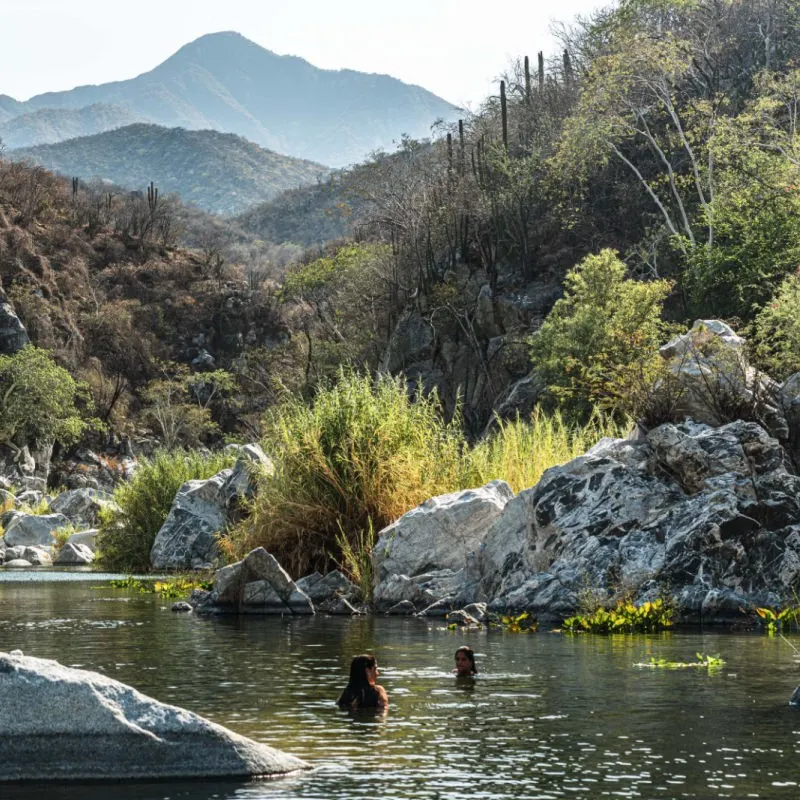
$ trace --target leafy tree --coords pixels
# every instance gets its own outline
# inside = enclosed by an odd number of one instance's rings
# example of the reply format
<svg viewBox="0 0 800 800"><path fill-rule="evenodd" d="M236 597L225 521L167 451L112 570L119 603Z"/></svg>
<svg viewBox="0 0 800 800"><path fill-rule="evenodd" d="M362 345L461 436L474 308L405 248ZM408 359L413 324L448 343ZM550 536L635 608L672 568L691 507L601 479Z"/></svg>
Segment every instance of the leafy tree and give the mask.
<svg viewBox="0 0 800 800"><path fill-rule="evenodd" d="M233 394L236 384L234 376L223 369L194 374L186 365L168 363L161 365L162 377L149 382L141 392L145 404L143 415L153 428L161 437L167 450L180 446L198 446L207 437L217 433L219 429L212 416L212 401Z"/></svg>
<svg viewBox="0 0 800 800"><path fill-rule="evenodd" d="M753 334L751 343L757 363L774 378L783 380L793 373L800 371L800 272L795 272L783 281L772 301L765 305L756 317L753 326Z"/></svg>
<svg viewBox="0 0 800 800"><path fill-rule="evenodd" d="M626 412L633 382L652 380L657 373L660 359L656 350L667 335L667 325L660 319L663 303L672 285L664 280L645 282L628 279L626 267L615 251L606 249L583 260L566 275L564 297L558 300L531 342L531 353L535 368L544 380L552 397L567 410L586 417L596 405Z"/></svg>
<svg viewBox="0 0 800 800"><path fill-rule="evenodd" d="M59 442L66 446L76 441L89 425L79 407L87 402L84 387L76 382L66 370L56 364L47 352L29 344L13 355L0 357L0 441L11 444Z"/></svg>

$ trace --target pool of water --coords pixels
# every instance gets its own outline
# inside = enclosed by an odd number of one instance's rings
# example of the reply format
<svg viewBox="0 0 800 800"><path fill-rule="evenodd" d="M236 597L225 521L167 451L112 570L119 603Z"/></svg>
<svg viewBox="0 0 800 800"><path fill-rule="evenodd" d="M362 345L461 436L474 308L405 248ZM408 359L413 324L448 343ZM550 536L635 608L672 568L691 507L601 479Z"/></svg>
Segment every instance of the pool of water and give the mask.
<svg viewBox="0 0 800 800"><path fill-rule="evenodd" d="M800 673L793 646L800 648L800 639L708 631L640 637L565 636L548 632L525 635L498 632L454 633L435 623L396 618L205 618L170 612L171 602L114 588L98 578L90 580L46 581L0 580L0 650L21 649L28 654L103 672L163 701L186 707L236 731L306 759L315 769L296 777L256 783L214 782L0 787L2 800L133 798L147 800L226 798L335 800L504 798L796 798L800 792L800 713L787 705ZM392 706L386 716L353 716L338 710L333 702L344 685L350 656L363 651L375 651ZM727 662L720 671L643 669L633 665L655 656L678 661L694 660L697 653L720 654ZM472 683L459 683L450 675L455 648L464 642L475 648L480 676Z"/></svg>

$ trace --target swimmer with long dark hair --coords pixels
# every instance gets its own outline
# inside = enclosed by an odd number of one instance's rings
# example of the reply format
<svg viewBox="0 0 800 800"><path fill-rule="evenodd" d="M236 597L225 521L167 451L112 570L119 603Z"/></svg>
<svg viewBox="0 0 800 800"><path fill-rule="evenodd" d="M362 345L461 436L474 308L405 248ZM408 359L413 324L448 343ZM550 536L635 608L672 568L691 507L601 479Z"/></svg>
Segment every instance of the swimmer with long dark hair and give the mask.
<svg viewBox="0 0 800 800"><path fill-rule="evenodd" d="M473 677L477 674L474 653L471 647L465 645L458 648L455 652L455 668L453 671L457 678L462 678Z"/></svg>
<svg viewBox="0 0 800 800"><path fill-rule="evenodd" d="M387 694L384 688L376 683L378 675L378 666L376 656L369 654L362 654L353 658L351 662L349 680L347 685L337 701L338 706L344 710L354 710L367 708L382 709L388 708L389 703Z"/></svg>

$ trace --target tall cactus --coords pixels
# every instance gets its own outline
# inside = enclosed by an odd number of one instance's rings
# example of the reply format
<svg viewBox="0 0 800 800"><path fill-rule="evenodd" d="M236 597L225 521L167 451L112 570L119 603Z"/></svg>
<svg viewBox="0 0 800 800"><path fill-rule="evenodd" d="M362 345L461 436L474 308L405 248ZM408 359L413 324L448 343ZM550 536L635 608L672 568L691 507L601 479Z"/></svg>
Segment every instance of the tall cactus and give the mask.
<svg viewBox="0 0 800 800"><path fill-rule="evenodd" d="M544 58L543 51L538 51L538 86L540 94L544 88L545 77Z"/></svg>
<svg viewBox="0 0 800 800"><path fill-rule="evenodd" d="M525 101L530 106L532 99L531 74L530 69L530 60L527 54L524 58L524 70L525 92Z"/></svg>
<svg viewBox="0 0 800 800"><path fill-rule="evenodd" d="M563 53L563 72L565 85L569 88L572 86L573 80L573 73L570 56L568 50L565 49Z"/></svg>
<svg viewBox="0 0 800 800"><path fill-rule="evenodd" d="M502 120L502 138L504 149L508 150L508 130L507 107L506 90L505 81L501 79L500 84L501 122Z"/></svg>
<svg viewBox="0 0 800 800"><path fill-rule="evenodd" d="M158 190L155 186L152 180L147 188L147 200L151 215L155 212L158 202Z"/></svg>
<svg viewBox="0 0 800 800"><path fill-rule="evenodd" d="M72 176L72 197L73 203L77 197L79 188L79 178L76 176Z"/></svg>

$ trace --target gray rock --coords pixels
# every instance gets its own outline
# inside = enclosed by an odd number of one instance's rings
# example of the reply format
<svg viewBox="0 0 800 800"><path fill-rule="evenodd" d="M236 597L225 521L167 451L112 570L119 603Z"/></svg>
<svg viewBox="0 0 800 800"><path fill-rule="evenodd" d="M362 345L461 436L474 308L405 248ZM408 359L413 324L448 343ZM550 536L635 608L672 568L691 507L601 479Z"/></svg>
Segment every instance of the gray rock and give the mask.
<svg viewBox="0 0 800 800"><path fill-rule="evenodd" d="M448 592L455 591L451 578L454 573L462 573L467 567L472 554L479 548L490 526L498 519L514 493L504 481L494 481L481 488L453 493L428 500L381 531L373 550L374 573L377 577L372 599L379 609L387 608L406 598L420 609L441 598L424 592L432 586L421 587L420 583L430 582L431 578L420 580L422 576L444 576ZM409 594L405 595L397 576L404 576Z"/></svg>
<svg viewBox="0 0 800 800"><path fill-rule="evenodd" d="M4 537L6 545L40 546L51 547L55 542L53 532L69 525L69 520L61 514L33 515L16 513L6 527Z"/></svg>
<svg viewBox="0 0 800 800"><path fill-rule="evenodd" d="M361 590L349 580L338 570L331 570L324 577L318 573L314 573L297 581L297 588L306 594L316 606L338 597L343 597L351 600L360 598Z"/></svg>
<svg viewBox="0 0 800 800"><path fill-rule="evenodd" d="M157 535L152 548L150 558L153 569L190 569L194 558L203 563L212 562L218 558L216 536L226 525L229 496L226 490L226 484L232 473L232 469L226 469L207 480L193 480L181 485L165 522Z"/></svg>
<svg viewBox="0 0 800 800"><path fill-rule="evenodd" d="M187 710L158 702L126 685L99 673L65 667L54 661L28 657L20 654L0 654L0 727L3 731L3 781L166 779L212 777L250 777L286 774L309 767L305 762L266 745L250 740Z"/></svg>
<svg viewBox="0 0 800 800"><path fill-rule="evenodd" d="M73 524L89 528L97 524L100 513L103 509L115 506L111 494L88 488L81 488L63 492L55 497L50 504L50 510L54 513L60 513L67 517Z"/></svg>
<svg viewBox="0 0 800 800"><path fill-rule="evenodd" d="M68 540L59 552L54 562L56 565L69 566L87 565L92 563L96 557L94 551L85 544L75 543Z"/></svg>
<svg viewBox="0 0 800 800"><path fill-rule="evenodd" d="M387 609L384 614L391 616L411 616L415 614L416 610L413 604L407 600L403 600Z"/></svg>
<svg viewBox="0 0 800 800"><path fill-rule="evenodd" d="M193 607L189 602L183 601L176 601L171 607L172 612L189 612L193 611Z"/></svg>
<svg viewBox="0 0 800 800"><path fill-rule="evenodd" d="M788 424L781 407L778 384L748 364L744 349L745 340L740 337L726 324L717 320L697 320L689 332L674 339L659 350L661 356L666 360L679 388L672 413L677 418L689 418L707 424L717 426L731 421L726 415L741 408L754 417L777 438L786 439L789 433Z"/></svg>
<svg viewBox="0 0 800 800"><path fill-rule="evenodd" d="M0 291L0 354L7 355L13 355L31 342L26 330L4 293Z"/></svg>
<svg viewBox="0 0 800 800"><path fill-rule="evenodd" d="M434 330L429 322L416 313L406 313L397 323L388 344L383 366L386 371L394 373L416 362L427 360L430 356L435 338Z"/></svg>
<svg viewBox="0 0 800 800"><path fill-rule="evenodd" d="M66 543L85 546L94 553L96 549L96 540L99 530L95 528L90 528L90 529L79 531L69 536Z"/></svg>
<svg viewBox="0 0 800 800"><path fill-rule="evenodd" d="M216 572L212 591L208 593L193 592L190 602L197 610L209 613L291 614L305 615L314 614L314 607L308 596L300 590L273 556L263 548L256 548L241 561L226 566Z"/></svg>
<svg viewBox="0 0 800 800"><path fill-rule="evenodd" d="M25 547L22 558L27 561L33 566L52 566L53 560L50 551L39 547Z"/></svg>
<svg viewBox="0 0 800 800"><path fill-rule="evenodd" d="M39 505L44 496L43 492L35 489L26 489L18 494L15 499L17 507L24 506L34 507Z"/></svg>
<svg viewBox="0 0 800 800"><path fill-rule="evenodd" d="M333 597L324 601L316 608L319 612L331 615L353 616L362 614L362 611L354 606L343 596Z"/></svg>
<svg viewBox="0 0 800 800"><path fill-rule="evenodd" d="M788 599L800 574L800 479L785 470L782 447L757 424L738 421L718 428L692 423L660 426L639 442L602 443L594 452L547 471L537 486L516 496L491 528L476 558L473 600L487 600L491 611L529 610L543 617L572 614L588 588L608 597L622 591L640 599L652 599L655 589L672 595L685 618L711 620L760 602L769 591Z"/></svg>
<svg viewBox="0 0 800 800"><path fill-rule="evenodd" d="M20 569L31 568L34 566L29 561L19 558L8 560L3 564L4 568L13 569Z"/></svg>

